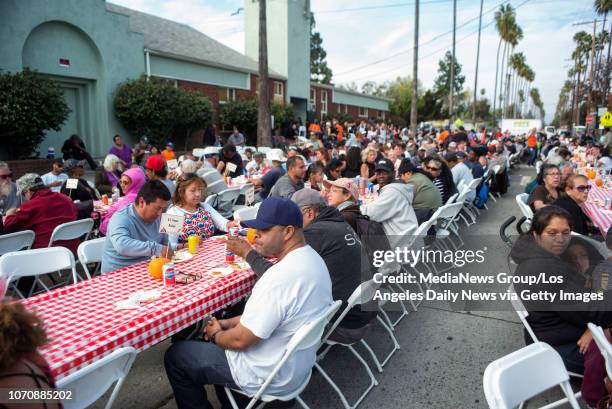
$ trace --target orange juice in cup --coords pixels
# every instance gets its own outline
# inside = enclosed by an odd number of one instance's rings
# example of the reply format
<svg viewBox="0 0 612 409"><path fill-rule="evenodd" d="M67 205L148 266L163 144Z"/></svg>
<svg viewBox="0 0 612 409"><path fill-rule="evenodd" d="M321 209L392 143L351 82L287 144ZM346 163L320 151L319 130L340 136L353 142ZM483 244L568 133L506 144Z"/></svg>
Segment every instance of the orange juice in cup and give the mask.
<svg viewBox="0 0 612 409"><path fill-rule="evenodd" d="M253 245L255 241L255 232L256 230L252 228L248 228L247 230L246 239L249 244Z"/></svg>

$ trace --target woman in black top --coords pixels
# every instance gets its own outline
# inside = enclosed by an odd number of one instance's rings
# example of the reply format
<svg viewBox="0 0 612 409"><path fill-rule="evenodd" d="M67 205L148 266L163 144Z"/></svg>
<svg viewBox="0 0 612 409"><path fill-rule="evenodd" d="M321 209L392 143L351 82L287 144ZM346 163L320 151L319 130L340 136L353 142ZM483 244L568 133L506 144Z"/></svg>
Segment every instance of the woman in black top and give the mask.
<svg viewBox="0 0 612 409"><path fill-rule="evenodd" d="M572 231L586 236L593 235L597 233L592 222L582 209L581 205L587 201L589 192L591 187L586 176L573 174L568 177L565 183L565 189L563 194L556 200L552 204L560 207L567 211L571 216L572 226Z"/></svg>
<svg viewBox="0 0 612 409"><path fill-rule="evenodd" d="M442 203L445 204L451 196L455 193L456 189L453 179L452 173L445 161L438 157L431 156L424 159L422 169L431 177L432 181L439 191L442 197Z"/></svg>
<svg viewBox="0 0 612 409"><path fill-rule="evenodd" d="M361 149L355 146L351 146L348 150L346 154L346 167L343 172L343 177L350 178L354 178L360 175L361 159Z"/></svg>
<svg viewBox="0 0 612 409"><path fill-rule="evenodd" d="M568 370L577 373L584 373L584 354L591 340L587 328L587 323L606 326L612 321L612 312L606 304L606 298L602 301L592 301L588 303L581 301L560 301L560 292L577 294L589 292L585 286L585 277L579 273L575 266L564 261L566 251L572 241L571 230L571 216L563 209L551 205L543 208L535 213L530 231L518 239L511 251L510 255L518 265L514 275L521 278L520 284L514 286L515 293L519 295L524 291L534 294L544 291L557 294L556 302L552 303L545 301L523 301L529 314L527 320L538 340L549 344L560 354ZM544 275L551 283L529 284L524 283L529 279L534 279ZM526 343L535 342L525 333ZM562 278L554 282L550 280L552 276Z"/></svg>
<svg viewBox="0 0 612 409"><path fill-rule="evenodd" d="M561 180L561 173L559 169L556 165L547 164L543 165L541 170L537 177L538 186L532 191L529 197L528 202L534 212L558 199L561 193L561 189L559 188Z"/></svg>

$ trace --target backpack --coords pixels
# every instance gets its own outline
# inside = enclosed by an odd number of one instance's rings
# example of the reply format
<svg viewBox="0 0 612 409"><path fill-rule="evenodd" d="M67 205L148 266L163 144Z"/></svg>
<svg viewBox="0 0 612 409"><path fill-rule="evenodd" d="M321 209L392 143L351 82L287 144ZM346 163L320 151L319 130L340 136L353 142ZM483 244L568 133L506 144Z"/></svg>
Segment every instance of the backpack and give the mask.
<svg viewBox="0 0 612 409"><path fill-rule="evenodd" d="M478 192L475 202L476 207L480 209L484 208L485 205L488 199L489 191L489 186L487 183L483 183Z"/></svg>
<svg viewBox="0 0 612 409"><path fill-rule="evenodd" d="M362 242L362 246L366 249L370 261L374 259L374 251L386 251L391 249L388 239L381 223L370 219L368 216L359 214L355 220L356 232Z"/></svg>

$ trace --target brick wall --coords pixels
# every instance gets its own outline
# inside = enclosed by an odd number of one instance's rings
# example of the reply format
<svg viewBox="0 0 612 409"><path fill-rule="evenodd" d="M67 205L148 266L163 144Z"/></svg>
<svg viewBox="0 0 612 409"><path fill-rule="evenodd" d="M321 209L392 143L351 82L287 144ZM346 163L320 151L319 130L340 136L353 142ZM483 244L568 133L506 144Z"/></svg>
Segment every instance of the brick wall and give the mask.
<svg viewBox="0 0 612 409"><path fill-rule="evenodd" d="M7 161L7 162L13 174L12 179L14 181L20 177L27 173L36 173L42 175L51 171L52 167L53 159L28 159L26 160L21 160Z"/></svg>

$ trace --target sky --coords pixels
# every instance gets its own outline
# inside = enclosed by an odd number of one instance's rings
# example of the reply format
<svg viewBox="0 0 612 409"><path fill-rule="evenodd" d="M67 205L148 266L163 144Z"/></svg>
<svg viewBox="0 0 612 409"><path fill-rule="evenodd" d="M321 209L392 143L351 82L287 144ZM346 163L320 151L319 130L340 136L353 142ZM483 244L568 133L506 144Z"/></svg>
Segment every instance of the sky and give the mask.
<svg viewBox="0 0 612 409"><path fill-rule="evenodd" d="M356 82L359 86L369 79L379 83L412 74L414 23L414 0L310 0L316 21L316 30L321 33L328 63L334 74L333 83L338 84ZM574 47L572 36L581 29L591 33L594 25L573 25L595 19L592 0L484 0L479 70L478 89L485 88L487 97L492 100L495 80L496 60L499 38L493 22L494 13L501 4L511 4L516 10L516 18L525 35L514 51L525 53L527 63L536 73L534 84L539 90L545 106L547 122L552 120L560 90L571 66L570 55ZM240 52L244 52L244 12L233 15L247 0L113 0L111 2L189 25ZM419 32L419 80L425 88L431 88L437 73L439 59L452 47L453 0L421 0ZM457 0L456 56L466 77L465 87L473 90L476 58L479 0Z"/></svg>

